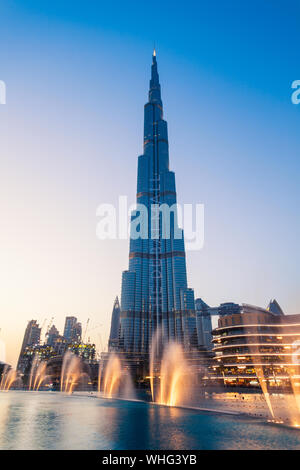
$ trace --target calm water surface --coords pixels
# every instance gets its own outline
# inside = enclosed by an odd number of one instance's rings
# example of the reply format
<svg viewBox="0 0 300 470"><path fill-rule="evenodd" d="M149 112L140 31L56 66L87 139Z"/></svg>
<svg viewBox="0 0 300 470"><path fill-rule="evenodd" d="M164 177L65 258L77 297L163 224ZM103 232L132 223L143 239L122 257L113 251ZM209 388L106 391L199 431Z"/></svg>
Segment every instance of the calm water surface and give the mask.
<svg viewBox="0 0 300 470"><path fill-rule="evenodd" d="M131 402L76 395L68 396L53 392L13 392L0 392L0 449L119 449L123 450L134 449L300 449L300 431L267 425L256 420L157 406L140 402Z"/></svg>

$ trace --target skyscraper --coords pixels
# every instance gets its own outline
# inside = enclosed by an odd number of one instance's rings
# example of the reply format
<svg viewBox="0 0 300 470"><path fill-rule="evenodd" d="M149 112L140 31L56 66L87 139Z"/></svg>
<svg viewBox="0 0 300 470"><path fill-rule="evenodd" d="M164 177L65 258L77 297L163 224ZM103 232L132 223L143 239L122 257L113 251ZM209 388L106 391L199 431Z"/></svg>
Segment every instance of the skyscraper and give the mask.
<svg viewBox="0 0 300 470"><path fill-rule="evenodd" d="M77 322L77 318L73 316L67 316L65 320L64 333L63 335L65 339L69 341L70 342L77 342L81 341L82 329L81 323Z"/></svg>
<svg viewBox="0 0 300 470"><path fill-rule="evenodd" d="M162 342L173 340L179 342L188 350L198 345L197 338L194 296L193 290L188 288L187 281L185 252L183 231L178 227L177 218L175 175L169 168L169 156L167 123L163 118L163 109L155 49L152 58L149 98L144 108L144 153L138 157L137 195L137 210L132 212L129 260L129 269L122 274L121 310L120 321L120 348L126 352L149 353L152 335L160 328ZM144 208L148 210L145 218Z"/></svg>
<svg viewBox="0 0 300 470"><path fill-rule="evenodd" d="M20 369L22 365L22 361L24 350L25 352L26 347L35 345L39 344L40 341L41 329L38 324L36 320L32 320L30 321L29 321L25 330L24 336L18 361L18 363L17 368Z"/></svg>
<svg viewBox="0 0 300 470"><path fill-rule="evenodd" d="M211 317L210 308L201 298L195 299L196 315L196 322L197 328L198 344L201 344L208 350L212 349L212 324Z"/></svg>
<svg viewBox="0 0 300 470"><path fill-rule="evenodd" d="M59 336L59 332L55 325L52 325L50 329L47 333L46 335L47 337L47 345L52 346L54 346L56 340Z"/></svg>
<svg viewBox="0 0 300 470"><path fill-rule="evenodd" d="M111 321L111 326L109 340L108 346L110 351L111 350L118 349L119 338L120 318L120 305L118 297L117 296L114 302Z"/></svg>

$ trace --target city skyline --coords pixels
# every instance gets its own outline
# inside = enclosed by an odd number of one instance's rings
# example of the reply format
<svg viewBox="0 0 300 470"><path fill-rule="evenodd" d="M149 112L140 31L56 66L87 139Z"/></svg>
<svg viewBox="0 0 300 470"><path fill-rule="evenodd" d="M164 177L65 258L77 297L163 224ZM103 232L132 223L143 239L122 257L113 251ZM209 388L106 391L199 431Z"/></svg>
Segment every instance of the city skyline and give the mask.
<svg viewBox="0 0 300 470"><path fill-rule="evenodd" d="M277 6L270 13L267 6L256 6L268 21L233 2L216 14L207 6L202 9L198 25L191 20L190 32L180 35L169 26L163 33L156 22L144 22L143 32L139 23L126 25L121 13L106 5L105 16L95 7L87 7L84 14L77 4L68 20L64 17L64 7L57 2L47 3L37 13L37 2L31 1L2 6L0 40L5 46L1 63L1 77L7 85L7 103L0 107L2 148L1 173L6 176L3 185L1 246L2 250L1 340L7 344L7 361L15 365L28 319L56 318L55 324L62 332L65 315L78 316L84 325L89 317L93 325L103 323L102 342L107 344L113 300L120 292L120 272L127 267L128 241L99 241L96 237L96 209L101 202L116 202L119 194L127 194L134 202L136 174L136 155L141 153L142 119L141 103L145 95L149 56L155 36L160 59L160 70L170 130L172 169L181 176L177 181L179 201L205 204L205 244L202 251L187 256L188 283L195 289L195 297L200 297L211 306L225 301L246 302L264 307L275 296L286 313L297 313L300 309L298 286L300 261L298 248L299 224L297 217L299 198L299 108L291 103L291 83L297 78L296 47L299 36L295 21ZM248 38L242 35L238 23L239 15L248 12ZM142 23L145 13L143 5L135 17ZM161 21L167 18L168 8L161 7ZM209 29L215 22L217 31L214 37ZM265 48L260 52L258 47L264 39ZM180 19L180 12L173 12L175 18ZM100 343L96 334L92 341ZM234 41L239 33L239 45Z"/></svg>

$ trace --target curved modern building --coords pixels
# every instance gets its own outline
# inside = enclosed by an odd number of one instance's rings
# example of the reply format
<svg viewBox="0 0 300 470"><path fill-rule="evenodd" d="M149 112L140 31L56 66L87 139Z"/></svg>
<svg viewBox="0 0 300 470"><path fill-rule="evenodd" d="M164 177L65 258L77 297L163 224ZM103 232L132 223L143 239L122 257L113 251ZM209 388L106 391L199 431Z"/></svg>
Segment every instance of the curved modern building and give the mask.
<svg viewBox="0 0 300 470"><path fill-rule="evenodd" d="M258 307L242 304L238 313L230 314L221 316L218 321L218 327L212 331L215 357L213 367L214 377L226 385L237 386L262 386L262 381L269 387L288 387L295 385L300 377L299 363L300 357L300 315L285 315L276 301L272 301L266 310Z"/></svg>

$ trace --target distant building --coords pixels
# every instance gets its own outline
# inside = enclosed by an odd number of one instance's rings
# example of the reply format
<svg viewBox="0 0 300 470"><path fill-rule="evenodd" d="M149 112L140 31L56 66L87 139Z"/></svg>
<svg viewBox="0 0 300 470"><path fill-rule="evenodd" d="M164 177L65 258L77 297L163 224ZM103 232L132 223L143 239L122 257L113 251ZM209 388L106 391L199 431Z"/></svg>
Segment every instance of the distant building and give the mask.
<svg viewBox="0 0 300 470"><path fill-rule="evenodd" d="M56 328L54 324L47 333L47 345L51 346L55 346L54 345L59 336L59 332L57 328Z"/></svg>
<svg viewBox="0 0 300 470"><path fill-rule="evenodd" d="M211 317L210 308L201 298L195 299L196 317L197 334L198 340L198 344L200 344L208 350L212 350L212 324Z"/></svg>
<svg viewBox="0 0 300 470"><path fill-rule="evenodd" d="M111 320L111 326L109 339L108 346L109 351L116 350L118 350L119 340L120 318L120 305L118 297L117 296L114 302Z"/></svg>
<svg viewBox="0 0 300 470"><path fill-rule="evenodd" d="M66 340L70 342L80 342L81 340L82 332L82 328L81 323L77 322L77 318L73 316L67 316L65 320L64 333L63 335Z"/></svg>
<svg viewBox="0 0 300 470"><path fill-rule="evenodd" d="M25 349L28 347L34 346L39 344L40 340L41 333L41 329L38 324L36 320L32 320L30 321L29 321L25 331L18 362L17 368L18 370L22 369L22 360Z"/></svg>
<svg viewBox="0 0 300 470"><path fill-rule="evenodd" d="M217 308L217 314L220 316L228 315L232 315L237 314L241 312L241 306L238 304L231 302L225 302L227 303L223 303L218 307Z"/></svg>
<svg viewBox="0 0 300 470"><path fill-rule="evenodd" d="M54 339L54 343L53 345L55 353L55 355L59 356L63 356L66 351L68 347L69 342L64 336L60 335Z"/></svg>
<svg viewBox="0 0 300 470"><path fill-rule="evenodd" d="M212 343L212 316L221 317L227 315L231 315L235 314L240 313L241 309L241 305L231 302L222 303L216 307L212 307L207 304L200 298L195 300L196 316L197 334L198 340L198 344L204 346L206 349L211 350L213 346Z"/></svg>
<svg viewBox="0 0 300 470"><path fill-rule="evenodd" d="M275 314L280 315L284 315L284 313L277 301L274 298L272 301L271 299L267 308L267 310Z"/></svg>
<svg viewBox="0 0 300 470"><path fill-rule="evenodd" d="M68 350L69 350L76 355L80 357L87 363L94 361L96 356L96 349L95 344L85 343L75 343L68 345Z"/></svg>

